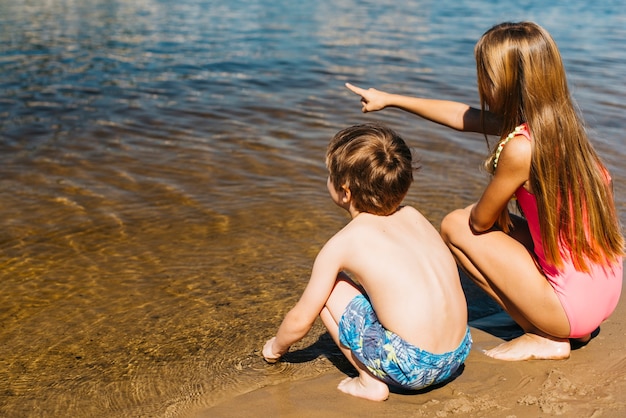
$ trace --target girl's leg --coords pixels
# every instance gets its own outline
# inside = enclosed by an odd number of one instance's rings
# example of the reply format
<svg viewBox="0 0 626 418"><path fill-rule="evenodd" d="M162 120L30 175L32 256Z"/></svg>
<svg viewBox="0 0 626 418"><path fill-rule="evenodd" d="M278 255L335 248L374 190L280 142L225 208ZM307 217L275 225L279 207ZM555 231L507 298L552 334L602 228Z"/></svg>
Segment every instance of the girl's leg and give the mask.
<svg viewBox="0 0 626 418"><path fill-rule="evenodd" d="M505 360L544 359L559 359L569 357L570 349L568 337L570 328L566 314L556 294L544 275L539 270L529 249L523 244L526 233L516 239L500 231L492 231L481 234L474 234L469 227L470 208L455 211L445 217L441 226L441 234L460 265L476 283L507 311L526 333L522 336L486 352L489 356Z"/></svg>
<svg viewBox="0 0 626 418"><path fill-rule="evenodd" d="M359 360L354 357L350 349L342 345L339 341L338 324L347 306L352 299L363 292L342 272L338 277L335 286L320 315L320 316L330 335L346 357L358 371L359 375L354 378L348 377L338 384L338 389L345 393L358 397L376 401L382 401L387 399L389 394L388 386L383 382L375 378Z"/></svg>

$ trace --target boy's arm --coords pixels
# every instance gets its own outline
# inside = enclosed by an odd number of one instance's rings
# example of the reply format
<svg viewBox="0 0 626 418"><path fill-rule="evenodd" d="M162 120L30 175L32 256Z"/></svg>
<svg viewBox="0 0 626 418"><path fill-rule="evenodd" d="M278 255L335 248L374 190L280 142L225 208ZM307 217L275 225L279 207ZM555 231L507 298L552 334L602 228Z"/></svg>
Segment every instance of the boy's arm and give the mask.
<svg viewBox="0 0 626 418"><path fill-rule="evenodd" d="M335 236L324 246L317 256L313 266L311 277L302 295L296 305L287 313L280 326L275 337L267 341L263 349L263 355L267 362L273 363L289 350L290 346L300 340L307 334L326 303L334 287L337 276L341 270L341 246Z"/></svg>
<svg viewBox="0 0 626 418"><path fill-rule="evenodd" d="M371 88L365 89L346 83L347 88L361 97L362 111L367 112L382 110L387 107L395 107L414 114L428 120L451 128L460 131L485 133L490 134L499 134L500 128L500 123L497 117L490 113L486 113L484 130L481 119L481 111L466 104L454 101L420 98L388 93Z"/></svg>

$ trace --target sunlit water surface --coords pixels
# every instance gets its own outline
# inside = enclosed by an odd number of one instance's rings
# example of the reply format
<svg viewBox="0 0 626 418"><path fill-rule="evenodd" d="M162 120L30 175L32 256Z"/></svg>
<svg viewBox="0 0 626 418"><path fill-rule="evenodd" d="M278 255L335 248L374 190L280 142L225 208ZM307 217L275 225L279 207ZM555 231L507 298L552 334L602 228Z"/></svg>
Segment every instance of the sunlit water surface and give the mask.
<svg viewBox="0 0 626 418"><path fill-rule="evenodd" d="M325 188L324 150L328 139L340 128L363 121L382 120L398 130L416 150L423 166L407 199L437 225L444 214L477 198L486 178L478 168L487 150L482 136L459 134L397 111L361 115L358 99L341 86L346 81L408 94L454 99L477 105L473 44L488 27L503 20L535 20L550 30L561 47L574 95L584 113L598 149L613 173L618 209L626 215L625 127L626 13L620 1L605 1L589 7L587 1L573 0L561 6L533 0L512 3L491 1L379 1L324 0L315 2L219 0L100 0L18 1L0 0L0 401L1 416L189 416L236 394L341 366L339 355L319 324L280 366L265 366L258 352L302 290L319 247L348 220L345 213L331 203Z"/></svg>

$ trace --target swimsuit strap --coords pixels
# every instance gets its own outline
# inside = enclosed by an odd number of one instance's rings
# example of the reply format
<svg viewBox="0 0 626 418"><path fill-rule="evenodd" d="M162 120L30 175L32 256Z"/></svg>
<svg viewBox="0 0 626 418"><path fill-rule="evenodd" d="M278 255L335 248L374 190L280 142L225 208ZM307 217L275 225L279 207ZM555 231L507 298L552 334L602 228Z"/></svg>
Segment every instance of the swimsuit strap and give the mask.
<svg viewBox="0 0 626 418"><path fill-rule="evenodd" d="M504 145L521 132L524 126L520 125L515 128L513 132L510 133L507 137L500 141L496 150L494 159L493 163L494 169L494 171L497 166L500 155Z"/></svg>

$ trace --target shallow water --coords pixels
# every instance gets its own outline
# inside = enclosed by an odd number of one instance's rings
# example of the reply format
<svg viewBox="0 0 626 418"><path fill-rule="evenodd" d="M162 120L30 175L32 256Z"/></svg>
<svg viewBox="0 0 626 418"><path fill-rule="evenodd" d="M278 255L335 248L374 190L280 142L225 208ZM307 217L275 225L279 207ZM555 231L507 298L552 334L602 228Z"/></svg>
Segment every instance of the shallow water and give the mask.
<svg viewBox="0 0 626 418"><path fill-rule="evenodd" d="M625 127L626 13L618 0L591 7L579 0L560 6L533 0L511 4L473 0L355 2L347 0L293 3L289 1L127 0L0 1L0 263L0 416L188 416L231 395L288 379L298 378L343 365L319 324L281 366L266 367L258 352L301 292L318 249L348 219L327 197L323 159L326 142L337 130L357 122L381 120L396 128L417 150L423 167L407 199L437 225L444 214L476 199L486 178L478 169L486 150L482 136L459 134L394 110L362 116L358 98L342 87L346 81L402 93L477 102L472 48L481 33L502 20L534 20L550 30L562 50L573 92L615 180L616 199L624 222L626 211Z"/></svg>

